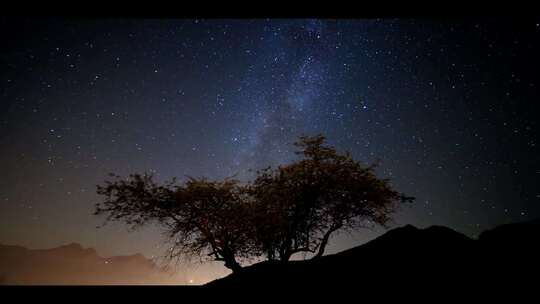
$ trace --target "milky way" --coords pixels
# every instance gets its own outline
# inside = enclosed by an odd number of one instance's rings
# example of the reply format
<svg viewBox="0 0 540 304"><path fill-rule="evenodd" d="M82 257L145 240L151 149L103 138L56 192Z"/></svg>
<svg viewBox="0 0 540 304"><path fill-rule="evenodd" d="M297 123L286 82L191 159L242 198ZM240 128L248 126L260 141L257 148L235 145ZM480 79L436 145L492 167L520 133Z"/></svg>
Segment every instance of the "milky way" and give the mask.
<svg viewBox="0 0 540 304"><path fill-rule="evenodd" d="M290 159L290 152L291 144L299 134L314 133L308 127L314 123L322 115L316 111L323 101L321 97L328 75L328 71L325 65L331 53L321 54L322 48L329 48L320 41L323 34L322 22L312 21L310 22L284 22L277 28L267 26L262 29L264 33L257 48L253 52L257 54L257 63L245 74L246 94L239 94L239 99L247 101L246 107L252 109L248 111L247 128L234 139L240 138L246 141L243 146L234 163L244 168L255 167L259 164L266 165L276 165ZM251 53L252 49L245 52Z"/></svg>
<svg viewBox="0 0 540 304"><path fill-rule="evenodd" d="M130 234L122 224L95 229L103 220L92 215L94 203L100 199L95 192L95 185L103 182L109 172L125 175L134 172L153 172L159 182L175 177L204 176L215 179L233 176L245 181L253 175L249 170L285 163L295 158L292 143L299 135L323 133L339 151L350 151L353 157L364 163L381 162L376 174L391 180L396 189L417 198L416 203L397 214L394 225L410 223L421 227L434 224L445 225L472 236L497 224L531 219L540 216L538 121L539 20L472 20L456 22L405 20L28 20L3 18L1 24L4 43L2 48L0 134L0 223L0 243L23 245L32 248L52 247L76 241L95 248L103 255L141 252L148 256L162 253L159 231L151 228ZM335 238L329 253L352 247L380 233L376 231ZM217 263L195 280L206 280L224 273Z"/></svg>

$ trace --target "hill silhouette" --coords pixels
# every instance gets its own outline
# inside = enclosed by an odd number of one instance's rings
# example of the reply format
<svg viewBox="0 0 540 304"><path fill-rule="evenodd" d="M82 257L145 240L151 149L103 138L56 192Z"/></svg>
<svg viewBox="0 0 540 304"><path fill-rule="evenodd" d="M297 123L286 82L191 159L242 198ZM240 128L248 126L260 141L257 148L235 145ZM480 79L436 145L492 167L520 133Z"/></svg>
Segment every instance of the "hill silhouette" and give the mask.
<svg viewBox="0 0 540 304"><path fill-rule="evenodd" d="M503 225L483 233L475 240L446 227L434 226L422 229L409 225L391 230L383 235L363 245L335 254L324 256L317 260L291 261L286 263L274 262L263 262L244 268L241 272L207 283L207 288L240 287L297 288L301 287L318 288L348 288L353 290L400 290L417 291L424 288L441 288L448 290L476 289L487 285L514 284L531 282L522 274L538 270L540 251L537 244L540 239L540 219L531 222Z"/></svg>
<svg viewBox="0 0 540 304"><path fill-rule="evenodd" d="M518 286L522 289L536 282L535 277L540 269L540 219L527 222L503 225L483 232L476 240L446 227L434 226L422 229L409 225L393 229L368 243L314 260L281 262L262 262L244 268L239 272L206 284L203 288L266 288L278 291L282 289L317 290L346 289L350 291L369 291L418 292L426 289L451 291L476 290L484 286L506 288ZM50 249L29 249L19 246L0 245L0 284L14 285L39 285L166 284L177 284L171 276L160 269L151 261L140 254L104 258L99 256L93 248L84 248L79 244L74 243Z"/></svg>
<svg viewBox="0 0 540 304"><path fill-rule="evenodd" d="M49 249L29 249L19 246L0 245L0 284L15 285L62 285L67 284L71 285L134 284L172 284L176 283L171 276L142 255L138 254L124 256L100 257L94 248L83 248L80 244L72 243L67 245Z"/></svg>

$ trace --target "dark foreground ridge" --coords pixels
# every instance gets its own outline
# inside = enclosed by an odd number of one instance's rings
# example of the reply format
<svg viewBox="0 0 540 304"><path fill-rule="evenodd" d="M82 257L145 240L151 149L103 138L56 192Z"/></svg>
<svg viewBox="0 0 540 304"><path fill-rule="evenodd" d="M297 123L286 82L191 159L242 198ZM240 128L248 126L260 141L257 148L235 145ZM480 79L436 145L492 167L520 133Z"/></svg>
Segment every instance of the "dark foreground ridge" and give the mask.
<svg viewBox="0 0 540 304"><path fill-rule="evenodd" d="M476 239L472 239L449 228L438 226L420 229L410 225L394 229L374 240L365 244L336 254L325 256L317 260L293 261L285 263L275 262L263 262L245 268L240 272L208 283L204 287L211 288L247 287L266 288L293 288L307 287L311 289L332 287L345 288L365 292L369 290L386 290L390 293L397 290L407 290L411 292L420 292L428 288L442 288L447 291L468 289L477 291L483 287L493 288L502 285L508 286L519 284L524 288L528 284L534 284L539 268L540 219L528 222L504 225L483 233Z"/></svg>

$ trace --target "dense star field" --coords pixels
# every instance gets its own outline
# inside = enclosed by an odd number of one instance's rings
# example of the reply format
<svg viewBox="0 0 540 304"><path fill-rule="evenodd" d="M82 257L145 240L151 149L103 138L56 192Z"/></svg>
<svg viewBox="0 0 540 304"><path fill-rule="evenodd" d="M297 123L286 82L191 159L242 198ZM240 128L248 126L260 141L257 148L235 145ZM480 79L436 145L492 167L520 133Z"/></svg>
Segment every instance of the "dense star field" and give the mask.
<svg viewBox="0 0 540 304"><path fill-rule="evenodd" d="M495 225L540 217L540 168L538 108L539 84L540 20L262 20L59 20L1 18L3 43L1 51L0 172L0 242L42 249L76 241L105 255L141 252L148 257L164 253L159 230L146 229L132 234L121 224L96 229L104 220L91 215L98 200L95 185L103 182L109 172L125 175L134 172L153 172L159 181L190 176L218 179L231 176L248 181L252 170L288 162L295 157L292 144L299 135L323 133L339 151L350 151L354 158L367 164L380 160L378 176L390 178L397 190L416 197L416 202L396 215L394 226L408 223L421 227L435 224L445 225L471 236ZM200 283L228 273L219 262L201 268L197 263L178 266L184 279ZM378 235L381 231L360 231L358 235L340 235L331 242L329 253L349 248Z"/></svg>

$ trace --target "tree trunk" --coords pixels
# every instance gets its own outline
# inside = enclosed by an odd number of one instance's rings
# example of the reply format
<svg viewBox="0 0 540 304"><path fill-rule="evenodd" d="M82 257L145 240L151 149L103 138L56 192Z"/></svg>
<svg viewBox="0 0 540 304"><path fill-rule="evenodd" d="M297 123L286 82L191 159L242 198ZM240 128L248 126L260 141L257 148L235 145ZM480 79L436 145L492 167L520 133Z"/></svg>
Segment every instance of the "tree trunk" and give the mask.
<svg viewBox="0 0 540 304"><path fill-rule="evenodd" d="M292 254L290 247L292 242L290 238L286 238L288 239L280 246L279 255L279 257L280 261L285 262L289 260Z"/></svg>
<svg viewBox="0 0 540 304"><path fill-rule="evenodd" d="M233 273L237 272L242 269L241 265L233 258L228 258L230 259L225 259L225 263L224 266L232 270Z"/></svg>
<svg viewBox="0 0 540 304"><path fill-rule="evenodd" d="M269 261L273 261L275 259L275 255L273 250L268 250L267 253L267 258Z"/></svg>
<svg viewBox="0 0 540 304"><path fill-rule="evenodd" d="M328 237L325 235L322 240L317 253L313 258L319 258L323 256L325 249L326 246L328 242Z"/></svg>
<svg viewBox="0 0 540 304"><path fill-rule="evenodd" d="M315 259L319 258L323 256L324 252L329 240L330 235L340 227L332 227L326 232L319 246L317 254L312 258Z"/></svg>
<svg viewBox="0 0 540 304"><path fill-rule="evenodd" d="M280 256L280 261L285 262L289 261L289 260L292 255L293 254L289 251L287 251L283 253Z"/></svg>

